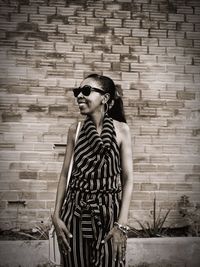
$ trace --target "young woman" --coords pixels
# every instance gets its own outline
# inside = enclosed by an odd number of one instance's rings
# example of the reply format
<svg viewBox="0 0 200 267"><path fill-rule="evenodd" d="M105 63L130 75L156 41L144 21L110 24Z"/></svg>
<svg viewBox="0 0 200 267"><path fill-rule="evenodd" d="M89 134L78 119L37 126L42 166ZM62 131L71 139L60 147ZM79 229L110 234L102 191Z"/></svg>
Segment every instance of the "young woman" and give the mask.
<svg viewBox="0 0 200 267"><path fill-rule="evenodd" d="M130 131L125 119L123 109L123 104L121 99L112 80L108 77L95 74L91 74L83 80L79 88L73 89L74 95L77 99L78 104L81 114L86 115L85 121L82 123L78 138L75 145L75 136L77 125L72 125L69 130L65 157L58 186L55 209L53 217L53 221L56 231L61 254L61 262L63 267L114 267L125 266L125 255L126 251L128 210L131 198L133 179L131 143ZM72 154L74 154L72 174L66 192L66 179Z"/></svg>

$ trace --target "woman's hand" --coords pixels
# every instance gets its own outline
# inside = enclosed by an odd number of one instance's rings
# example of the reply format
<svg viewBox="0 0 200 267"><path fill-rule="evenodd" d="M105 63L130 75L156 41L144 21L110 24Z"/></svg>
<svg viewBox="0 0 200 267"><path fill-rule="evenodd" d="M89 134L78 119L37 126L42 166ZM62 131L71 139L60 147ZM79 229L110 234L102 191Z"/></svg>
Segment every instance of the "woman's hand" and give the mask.
<svg viewBox="0 0 200 267"><path fill-rule="evenodd" d="M114 252L113 257L113 261L116 261L117 256L121 264L124 262L126 254L126 248L127 238L126 234L123 233L120 229L115 226L110 230L110 231L102 242L103 243L107 242L108 240L112 238L113 250Z"/></svg>
<svg viewBox="0 0 200 267"><path fill-rule="evenodd" d="M55 227L56 232L59 246L60 252L66 255L67 253L71 251L71 250L68 239L73 237L72 236L72 235L67 228L65 224L60 218L54 217L53 216L52 220Z"/></svg>

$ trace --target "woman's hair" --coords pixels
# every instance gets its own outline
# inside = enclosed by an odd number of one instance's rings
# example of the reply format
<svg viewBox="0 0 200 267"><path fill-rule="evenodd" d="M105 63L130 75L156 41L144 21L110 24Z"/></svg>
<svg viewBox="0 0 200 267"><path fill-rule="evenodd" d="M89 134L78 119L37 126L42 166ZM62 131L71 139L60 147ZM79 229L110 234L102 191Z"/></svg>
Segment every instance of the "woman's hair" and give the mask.
<svg viewBox="0 0 200 267"><path fill-rule="evenodd" d="M123 106L123 102L121 97L118 92L116 87L112 79L106 76L104 76L96 74L91 74L86 77L87 78L91 78L95 80L102 88L105 92L110 94L110 98L108 101L108 107L111 106L111 108L109 108L107 112L110 117L118 121L122 122L126 122L126 120ZM114 101L114 103L112 106L112 101Z"/></svg>

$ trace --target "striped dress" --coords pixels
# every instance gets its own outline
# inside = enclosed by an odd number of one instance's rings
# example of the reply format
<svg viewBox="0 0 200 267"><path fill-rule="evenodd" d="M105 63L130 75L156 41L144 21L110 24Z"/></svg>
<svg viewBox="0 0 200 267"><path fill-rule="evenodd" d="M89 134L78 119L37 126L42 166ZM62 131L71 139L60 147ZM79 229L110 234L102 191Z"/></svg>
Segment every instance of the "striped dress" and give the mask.
<svg viewBox="0 0 200 267"><path fill-rule="evenodd" d="M119 215L121 199L121 173L119 148L117 144L115 131L112 119L106 114L104 118L102 132L100 136L97 132L95 126L91 119L87 117L81 129L74 151L74 156L73 169L66 195L65 204L63 208L61 217L74 237L69 240L72 251L66 255L62 255L63 267L113 267L124 266L125 262L120 264L118 258L114 263L113 258L112 238L103 245L101 242L112 228Z"/></svg>

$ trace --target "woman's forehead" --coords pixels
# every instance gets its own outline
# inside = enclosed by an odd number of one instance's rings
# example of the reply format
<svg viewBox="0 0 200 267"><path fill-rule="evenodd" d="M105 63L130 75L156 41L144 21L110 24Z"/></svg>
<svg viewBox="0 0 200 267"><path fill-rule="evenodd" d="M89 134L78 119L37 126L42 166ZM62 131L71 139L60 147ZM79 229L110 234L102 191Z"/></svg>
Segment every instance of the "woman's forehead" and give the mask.
<svg viewBox="0 0 200 267"><path fill-rule="evenodd" d="M83 80L80 85L82 87L85 85L89 85L93 87L101 88L101 87L100 83L99 83L92 78L87 78Z"/></svg>

